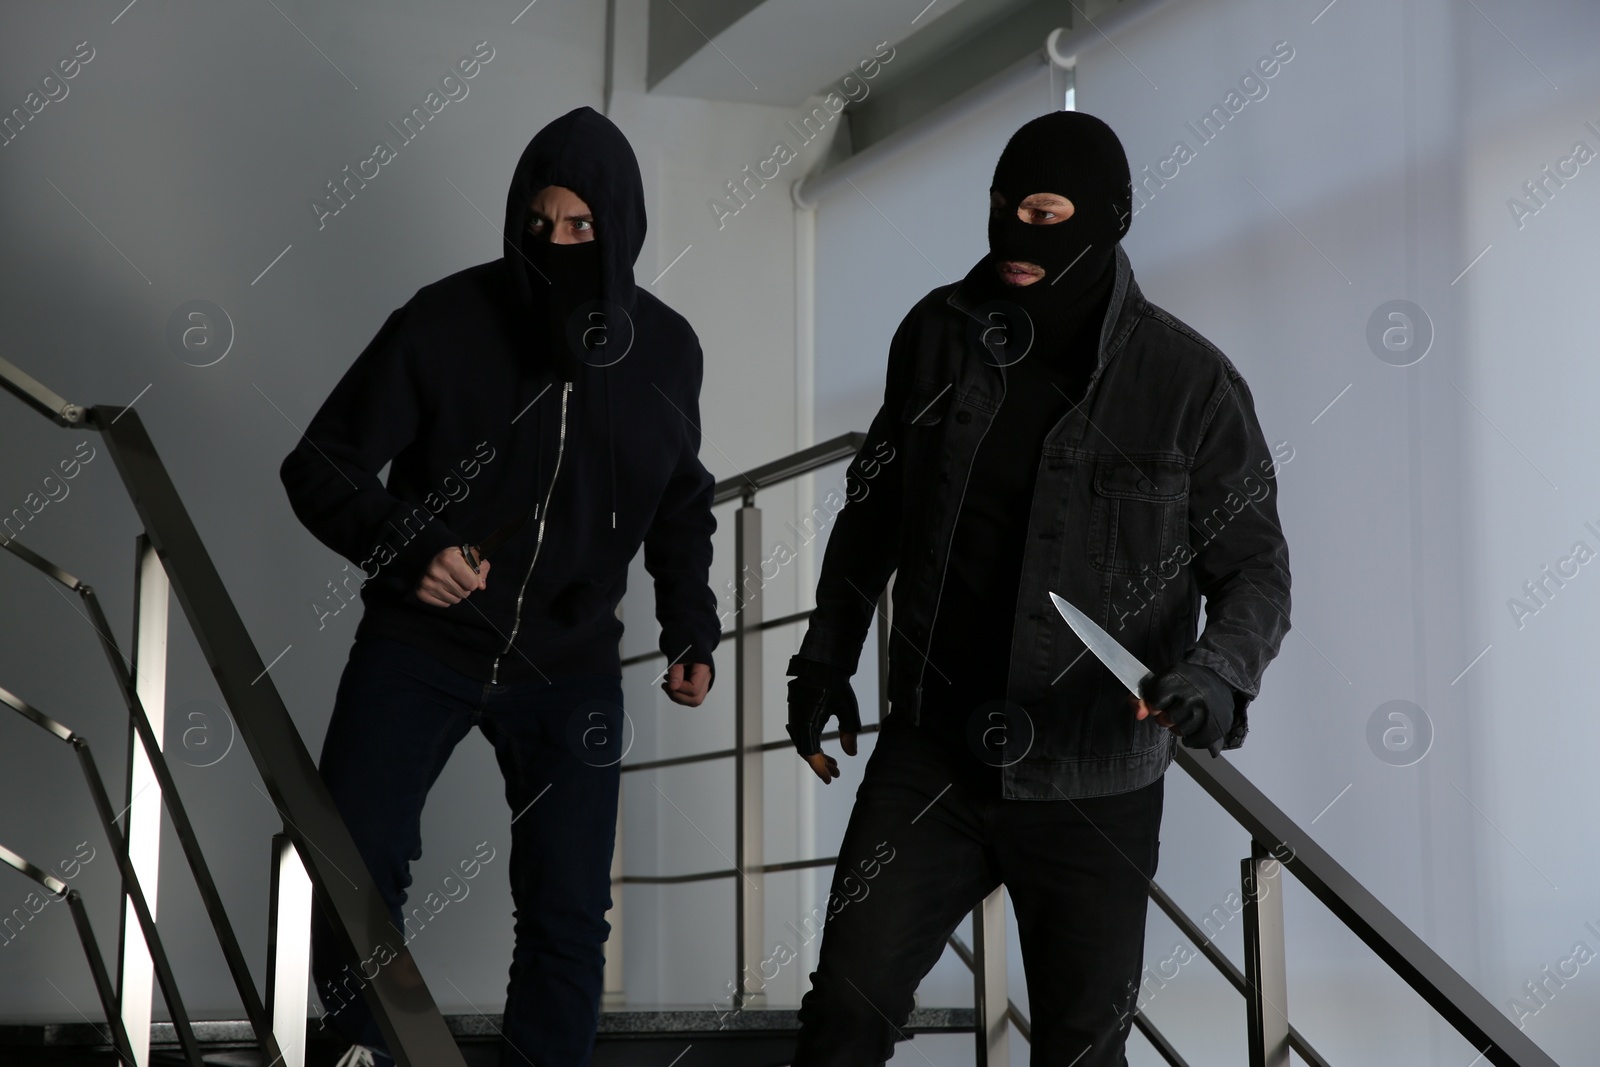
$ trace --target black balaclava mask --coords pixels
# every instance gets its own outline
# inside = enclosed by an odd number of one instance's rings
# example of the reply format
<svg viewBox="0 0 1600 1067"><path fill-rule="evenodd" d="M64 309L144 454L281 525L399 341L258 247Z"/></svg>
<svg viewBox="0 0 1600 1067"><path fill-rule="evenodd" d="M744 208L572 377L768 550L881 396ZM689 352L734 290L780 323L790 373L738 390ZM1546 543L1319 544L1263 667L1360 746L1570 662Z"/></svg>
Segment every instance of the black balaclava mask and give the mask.
<svg viewBox="0 0 1600 1067"><path fill-rule="evenodd" d="M1115 248L1131 222L1131 181L1126 155L1117 135L1101 120L1079 111L1052 112L1027 122L1011 136L996 165L990 191L1004 197L1004 206L992 207L988 227L989 246L986 292L1020 305L1034 321L1041 336L1047 338L1082 319L1086 305L1099 303L1114 278ZM1016 214L1021 201L1033 193L1054 193L1070 200L1075 207L1069 219L1051 224L1029 224ZM1031 262L1044 268L1045 276L1026 286L1009 286L994 273L994 265L1007 260Z"/></svg>
<svg viewBox="0 0 1600 1067"><path fill-rule="evenodd" d="M593 335L583 317L587 306L601 297L600 243L598 239L568 244L556 244L540 236L524 233L520 242L521 250L535 269L529 277L534 303L544 323L544 340L556 370L565 381L576 380L578 364L586 361Z"/></svg>

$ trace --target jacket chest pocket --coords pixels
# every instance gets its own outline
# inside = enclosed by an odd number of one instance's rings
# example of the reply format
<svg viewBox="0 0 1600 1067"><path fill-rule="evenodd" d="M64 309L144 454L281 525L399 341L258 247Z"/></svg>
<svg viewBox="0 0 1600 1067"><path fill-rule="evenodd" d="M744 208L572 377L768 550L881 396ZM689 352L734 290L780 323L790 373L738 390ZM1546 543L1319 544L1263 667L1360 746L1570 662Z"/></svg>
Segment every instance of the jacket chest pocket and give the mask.
<svg viewBox="0 0 1600 1067"><path fill-rule="evenodd" d="M949 382L943 383L932 383L919 380L913 384L902 406L900 421L904 431L940 425L954 395L954 384Z"/></svg>
<svg viewBox="0 0 1600 1067"><path fill-rule="evenodd" d="M943 440L955 392L954 383L932 383L917 380L912 386L899 414L899 430L908 460L913 470L927 470L927 465L940 461L940 447Z"/></svg>
<svg viewBox="0 0 1600 1067"><path fill-rule="evenodd" d="M1092 499L1086 550L1090 565L1104 572L1133 576L1157 572L1186 537L1185 528L1188 491L1188 468L1175 460L1141 458L1134 462L1121 458L1097 461L1094 471Z"/></svg>

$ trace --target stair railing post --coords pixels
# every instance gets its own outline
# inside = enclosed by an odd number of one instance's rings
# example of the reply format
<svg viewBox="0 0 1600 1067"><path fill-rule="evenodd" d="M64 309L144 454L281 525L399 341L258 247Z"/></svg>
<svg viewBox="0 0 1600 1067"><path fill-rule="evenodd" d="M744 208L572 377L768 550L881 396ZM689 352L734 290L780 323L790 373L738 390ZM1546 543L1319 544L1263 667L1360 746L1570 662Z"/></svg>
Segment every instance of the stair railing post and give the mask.
<svg viewBox="0 0 1600 1067"><path fill-rule="evenodd" d="M605 950L602 1009L617 1009L625 1004L624 966L623 845L624 813L619 802L610 877L612 904L605 917L609 927Z"/></svg>
<svg viewBox="0 0 1600 1067"><path fill-rule="evenodd" d="M282 1067L305 1067L307 1010L310 987L310 946L313 894L312 883L289 836L279 833L271 839L268 939L265 1006L280 1048Z"/></svg>
<svg viewBox="0 0 1600 1067"><path fill-rule="evenodd" d="M1281 865L1258 841L1252 841L1252 856L1240 862L1244 905L1245 967L1249 1054L1249 1067L1289 1067L1290 1054Z"/></svg>
<svg viewBox="0 0 1600 1067"><path fill-rule="evenodd" d="M752 492L746 493L735 518L735 573L737 577L735 624L736 707L735 712L736 953L735 1008L757 1007L765 1005L764 984L759 973L764 934L763 879L764 851L763 700L762 574L761 569L762 517Z"/></svg>
<svg viewBox="0 0 1600 1067"><path fill-rule="evenodd" d="M136 538L135 609L132 667L135 688L158 744L164 747L169 591L169 579L148 537L142 533ZM150 761L130 719L128 731L129 759L124 823L129 855L152 917L157 917L163 796ZM152 961L126 890L121 897L117 987L118 1008L139 1067L148 1066L154 982Z"/></svg>
<svg viewBox="0 0 1600 1067"><path fill-rule="evenodd" d="M618 802L610 876L611 906L604 916L609 929L604 951L602 1010L617 1009L625 1004L624 929L624 839L625 810L622 793L622 775L618 774ZM616 742L624 751L618 762L626 755L629 734L625 716L622 737ZM624 601L619 601L615 609L616 618L625 622ZM619 637L618 657L626 658L624 643Z"/></svg>
<svg viewBox="0 0 1600 1067"><path fill-rule="evenodd" d="M975 1017L975 1067L1009 1067L1009 1036L1005 899L1003 887L998 887L973 910L974 999Z"/></svg>

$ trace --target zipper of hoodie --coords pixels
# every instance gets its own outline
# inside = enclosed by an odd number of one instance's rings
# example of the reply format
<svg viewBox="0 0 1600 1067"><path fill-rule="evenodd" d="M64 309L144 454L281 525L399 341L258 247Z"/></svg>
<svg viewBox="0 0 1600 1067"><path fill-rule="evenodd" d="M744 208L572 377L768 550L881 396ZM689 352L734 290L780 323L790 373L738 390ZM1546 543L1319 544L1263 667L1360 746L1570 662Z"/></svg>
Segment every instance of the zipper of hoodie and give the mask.
<svg viewBox="0 0 1600 1067"><path fill-rule="evenodd" d="M558 439L558 451L550 483L539 514L534 552L526 570L515 603L513 622L510 635L500 653L493 660L490 684L498 684L498 670L501 660L511 649L520 628L520 617L526 589L540 550L551 498L560 467L564 448L568 402L568 397L573 387L573 382L565 382L561 398L561 410Z"/></svg>

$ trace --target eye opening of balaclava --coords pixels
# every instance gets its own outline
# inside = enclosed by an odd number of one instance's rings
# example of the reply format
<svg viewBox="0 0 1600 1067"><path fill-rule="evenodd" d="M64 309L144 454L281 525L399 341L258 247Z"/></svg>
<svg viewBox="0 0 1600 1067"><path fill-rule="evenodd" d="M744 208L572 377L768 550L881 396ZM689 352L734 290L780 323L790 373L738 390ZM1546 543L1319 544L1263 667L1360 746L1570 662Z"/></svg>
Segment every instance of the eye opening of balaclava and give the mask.
<svg viewBox="0 0 1600 1067"><path fill-rule="evenodd" d="M1116 134L1104 121L1082 112L1052 112L1027 122L1011 136L996 165L990 190L1004 199L1004 206L991 205L988 226L990 292L1002 294L1044 325L1054 316L1074 308L1101 285L1114 260L1115 248L1131 222L1131 181L1126 155ZM1024 222L1017 213L1022 200L1035 193L1055 193L1073 202L1071 217L1048 225ZM1001 281L993 268L1007 260L1030 262L1044 268L1045 275L1027 286L1013 286Z"/></svg>

